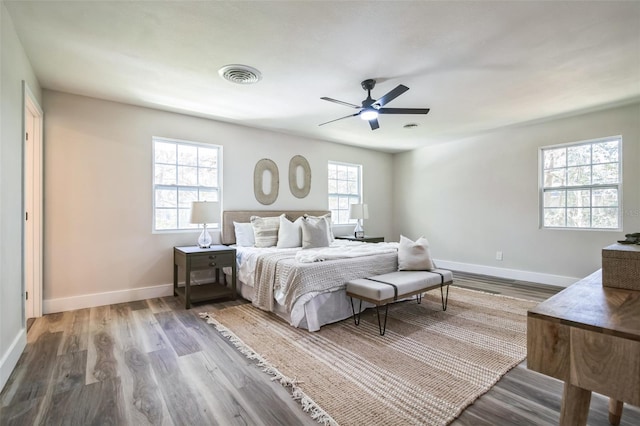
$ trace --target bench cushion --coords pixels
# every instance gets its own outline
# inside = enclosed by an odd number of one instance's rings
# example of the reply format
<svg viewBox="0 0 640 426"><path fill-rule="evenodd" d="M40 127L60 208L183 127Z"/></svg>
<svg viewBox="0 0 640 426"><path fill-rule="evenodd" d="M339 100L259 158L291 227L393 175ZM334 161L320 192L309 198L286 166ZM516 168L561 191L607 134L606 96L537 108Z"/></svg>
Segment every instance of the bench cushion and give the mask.
<svg viewBox="0 0 640 426"><path fill-rule="evenodd" d="M377 301L381 301L393 300L395 294L393 286L383 283L389 283L395 285L398 289L398 298L417 292L421 290L426 291L441 285L443 279L438 273L444 276L444 283L450 283L453 278L451 271L440 269L436 269L432 271L399 271L381 275L370 277L372 279L358 279L347 282L346 287L347 293L355 297L361 297L367 300Z"/></svg>

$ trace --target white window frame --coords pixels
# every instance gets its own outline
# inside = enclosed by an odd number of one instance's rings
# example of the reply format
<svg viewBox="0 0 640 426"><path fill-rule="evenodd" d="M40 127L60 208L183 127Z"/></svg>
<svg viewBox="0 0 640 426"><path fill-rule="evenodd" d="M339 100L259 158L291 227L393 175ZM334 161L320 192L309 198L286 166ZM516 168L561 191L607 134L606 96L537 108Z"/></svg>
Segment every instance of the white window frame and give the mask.
<svg viewBox="0 0 640 426"><path fill-rule="evenodd" d="M623 139L621 135L613 136L581 141L547 146L539 148L539 162L538 166L539 180L539 229L552 230L597 231L621 232L623 227ZM552 187L544 188L544 151L567 147L573 147L585 145L592 145L612 141L618 141L618 183L596 184ZM544 226L544 213L545 209L544 200L544 196L545 190L549 191L560 190L581 190L605 189L614 187L617 191L618 203L617 207L618 211L618 228L599 228L591 226L590 227L548 226ZM599 208L593 205L593 198L591 197L589 209ZM589 166L594 167L593 157ZM565 209L568 209L565 197ZM591 214L591 225L593 218L593 214ZM568 165L561 168L568 168ZM565 225L566 223L566 214L565 216ZM610 207L608 206L600 206L601 207Z"/></svg>
<svg viewBox="0 0 640 426"><path fill-rule="evenodd" d="M178 219L178 228L174 229L157 229L156 224L156 190L163 188L174 188L178 189L183 188L199 190L199 201L215 201L201 195L199 189L217 192L217 200L222 208L222 165L223 151L221 145L162 137L153 136L152 139L152 227L152 233L164 234L167 233L180 233L197 231L202 228L202 224L189 224L184 227L180 227L180 223ZM157 162L155 156L156 142L176 144L176 146L180 145L213 149L217 149L217 186L191 185L178 185L176 180L176 185L156 184L155 179L155 174ZM212 224L207 227L213 229L219 228L219 224ZM178 210L179 215L182 208L178 205L175 209ZM174 163L177 167L178 162Z"/></svg>
<svg viewBox="0 0 640 426"><path fill-rule="evenodd" d="M362 203L363 197L363 167L361 164L357 164L334 161L328 161L328 169L330 165L351 167L357 169L358 176L357 180L358 192L356 203ZM340 222L339 215L334 214L334 209L330 209L330 201L331 197L348 197L353 200L355 198L353 194L336 192L331 192L329 189L329 177L327 181L328 189L328 210L332 210L332 221L334 225L347 225L356 223L356 219L350 219L346 222ZM336 209L339 211L344 209ZM347 208L347 215L348 213L348 206Z"/></svg>

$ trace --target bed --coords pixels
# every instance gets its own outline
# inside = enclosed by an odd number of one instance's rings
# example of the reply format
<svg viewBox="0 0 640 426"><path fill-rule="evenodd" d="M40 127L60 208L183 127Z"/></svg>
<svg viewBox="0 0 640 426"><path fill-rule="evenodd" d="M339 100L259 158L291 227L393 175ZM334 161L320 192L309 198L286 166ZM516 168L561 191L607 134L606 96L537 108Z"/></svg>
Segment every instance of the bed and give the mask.
<svg viewBox="0 0 640 426"><path fill-rule="evenodd" d="M236 245L235 223L249 223L252 216L277 217L283 214L292 221L306 214L319 217L330 213L327 211L223 211L221 238L223 244L236 247L238 276L236 286L240 296L250 301L259 308L273 312L293 326L316 331L323 325L342 320L353 315L350 300L346 295L345 285L348 280L397 271L397 243L380 243L372 244L336 239L329 247L313 249L289 248L280 249L275 247L259 248Z"/></svg>

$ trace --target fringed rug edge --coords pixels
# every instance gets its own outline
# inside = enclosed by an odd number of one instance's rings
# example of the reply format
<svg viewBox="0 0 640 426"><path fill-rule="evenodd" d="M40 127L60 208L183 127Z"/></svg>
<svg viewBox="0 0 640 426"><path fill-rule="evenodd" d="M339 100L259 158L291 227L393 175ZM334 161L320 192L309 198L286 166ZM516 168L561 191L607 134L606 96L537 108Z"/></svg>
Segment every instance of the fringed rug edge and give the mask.
<svg viewBox="0 0 640 426"><path fill-rule="evenodd" d="M291 388L293 399L299 402L304 412L308 413L312 419L325 426L339 426L337 422L299 387L297 380L284 375L273 365L244 342L229 329L216 320L210 313L199 313L200 317L206 320L207 324L212 324L221 335L229 340L239 351L242 354L249 359L257 361L257 365L266 373L272 376L272 380L278 381L282 386Z"/></svg>

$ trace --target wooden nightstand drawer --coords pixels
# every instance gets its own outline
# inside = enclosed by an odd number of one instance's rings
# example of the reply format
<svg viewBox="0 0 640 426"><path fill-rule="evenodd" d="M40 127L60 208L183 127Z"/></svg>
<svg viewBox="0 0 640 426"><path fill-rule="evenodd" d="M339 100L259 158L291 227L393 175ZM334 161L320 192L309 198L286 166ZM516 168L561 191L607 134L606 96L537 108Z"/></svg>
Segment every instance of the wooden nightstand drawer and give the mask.
<svg viewBox="0 0 640 426"><path fill-rule="evenodd" d="M235 261L235 257L233 253L225 253L221 254L215 253L216 254L208 253L210 254L193 255L190 257L191 265L191 270L198 269L204 269L212 267L222 267L231 266L234 261Z"/></svg>

